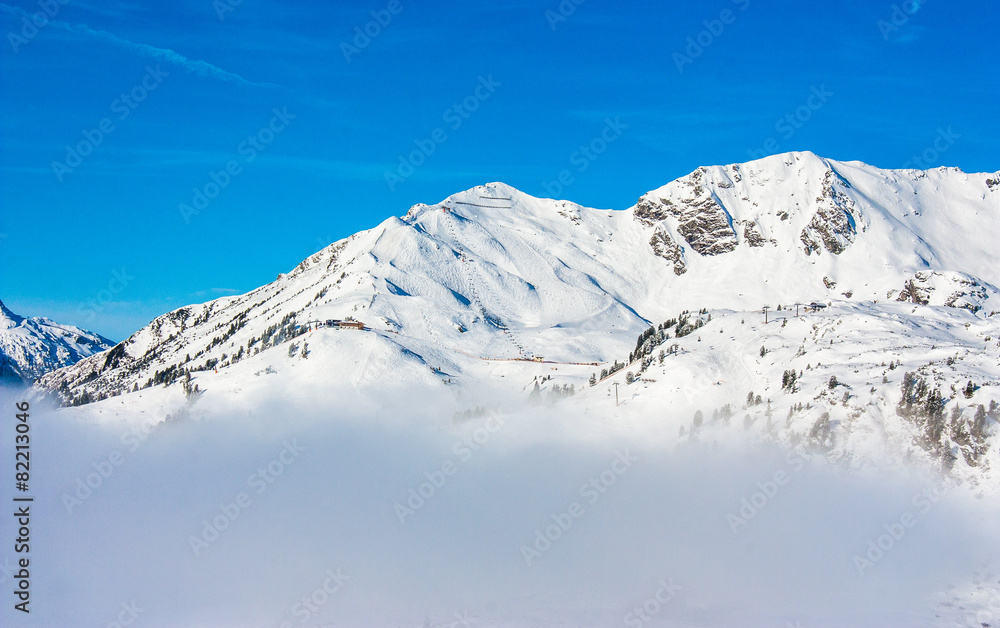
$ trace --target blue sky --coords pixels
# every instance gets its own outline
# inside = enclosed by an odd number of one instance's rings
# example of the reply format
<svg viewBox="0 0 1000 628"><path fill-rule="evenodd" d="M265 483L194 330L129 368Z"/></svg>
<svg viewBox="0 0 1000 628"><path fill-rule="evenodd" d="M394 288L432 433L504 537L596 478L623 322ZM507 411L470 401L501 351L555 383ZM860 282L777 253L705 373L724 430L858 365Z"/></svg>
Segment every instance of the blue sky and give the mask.
<svg viewBox="0 0 1000 628"><path fill-rule="evenodd" d="M0 142L0 298L16 312L88 327L117 341L170 308L255 289L326 244L476 184L499 180L538 196L557 196L595 207L627 208L643 193L703 165L738 162L766 153L806 149L835 159L860 160L882 167L903 167L933 144L942 128L959 137L932 164L991 172L1000 168L1000 85L996 78L998 17L978 2L837 0L807 5L791 1L717 0L684 3L583 1L457 2L364 1L184 0L166 3L7 0L0 4ZM577 152L603 134L612 140L601 154ZM218 194L194 214L196 189L213 194ZM423 146L414 169L400 168L400 160ZM561 190L554 183L563 169L574 176Z"/></svg>

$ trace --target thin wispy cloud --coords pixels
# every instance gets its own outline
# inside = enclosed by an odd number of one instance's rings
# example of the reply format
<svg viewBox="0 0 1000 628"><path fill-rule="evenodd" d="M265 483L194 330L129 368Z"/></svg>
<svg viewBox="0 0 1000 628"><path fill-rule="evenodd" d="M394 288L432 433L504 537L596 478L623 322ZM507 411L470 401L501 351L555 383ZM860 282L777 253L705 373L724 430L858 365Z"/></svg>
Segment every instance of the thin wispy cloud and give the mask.
<svg viewBox="0 0 1000 628"><path fill-rule="evenodd" d="M202 60L192 59L172 50L126 40L106 31L97 30L83 24L72 24L64 21L50 20L47 26L77 34L93 37L120 47L139 55L173 64L195 75L252 86L274 86L273 84L250 81L239 75L225 70ZM0 11L19 17L31 19L31 14L17 7L0 4Z"/></svg>

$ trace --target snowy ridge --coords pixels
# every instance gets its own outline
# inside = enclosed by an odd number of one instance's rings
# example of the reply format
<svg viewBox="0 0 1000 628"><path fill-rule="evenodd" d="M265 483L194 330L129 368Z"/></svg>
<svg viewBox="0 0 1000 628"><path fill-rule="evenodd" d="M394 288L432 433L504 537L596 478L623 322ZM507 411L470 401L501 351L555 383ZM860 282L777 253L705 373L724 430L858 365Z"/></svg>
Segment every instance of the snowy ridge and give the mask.
<svg viewBox="0 0 1000 628"><path fill-rule="evenodd" d="M26 318L13 313L0 301L0 380L31 382L45 374L110 348L114 343L99 335L73 326L59 324L42 317Z"/></svg>
<svg viewBox="0 0 1000 628"><path fill-rule="evenodd" d="M647 382L649 396L672 408L713 410L728 402L735 410L749 391L777 397L786 365L778 362L742 379L762 344L793 345L779 326L763 326L750 334L763 306L784 306L781 319L797 304L822 303L826 310L808 314L832 328L849 323L869 330L823 363L822 373L845 381L864 352L886 356L903 345L919 348L898 353L899 367L877 366L851 394L872 422L838 420L814 381L808 389L810 409L800 414L810 431L825 411L830 414L828 455L849 459L863 451L861 433L899 434L894 451L905 451L926 426L901 418L894 409L905 372L923 368L929 378L938 360L954 359L933 375L949 400L971 379L977 388L959 419L973 421L978 407L1000 399L997 353L1000 271L995 245L1000 227L1000 189L985 176L942 167L932 171L884 170L856 162L836 162L808 153L790 153L743 164L703 168L644 195L626 210L592 209L566 201L534 198L500 182L457 193L434 205L416 204L406 214L329 246L258 290L166 313L110 351L45 376L38 385L75 405L124 395L119 404L178 404L193 389L225 397L294 389L304 395L333 396L340 390L382 399L390 388L459 392L485 383L524 395L539 377L558 374L560 384L585 389L590 375L628 358L640 333L689 309L713 313L712 362L675 360L664 366L712 400L666 395L675 387ZM939 438L922 450L935 465L944 460L961 471L963 432L956 422L955 438ZM792 440L805 423L765 427L751 405L751 428ZM694 334L677 342L694 355L708 352ZM912 344L913 329L933 328L925 343ZM326 323L350 319L362 321L363 331ZM623 381L655 352L612 377ZM593 398L601 384L575 399ZM977 458L974 475L986 474Z"/></svg>

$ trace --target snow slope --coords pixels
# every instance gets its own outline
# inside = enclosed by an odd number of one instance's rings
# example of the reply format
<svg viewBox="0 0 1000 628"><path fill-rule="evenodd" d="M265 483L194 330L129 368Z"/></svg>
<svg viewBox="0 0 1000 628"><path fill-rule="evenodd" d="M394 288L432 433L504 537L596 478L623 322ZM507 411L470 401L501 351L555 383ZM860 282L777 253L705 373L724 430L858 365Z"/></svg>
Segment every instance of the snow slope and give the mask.
<svg viewBox="0 0 1000 628"><path fill-rule="evenodd" d="M74 326L62 325L41 317L25 318L13 313L0 301L0 379L18 382L22 381L31 382L45 374L110 348L114 343L99 335Z"/></svg>

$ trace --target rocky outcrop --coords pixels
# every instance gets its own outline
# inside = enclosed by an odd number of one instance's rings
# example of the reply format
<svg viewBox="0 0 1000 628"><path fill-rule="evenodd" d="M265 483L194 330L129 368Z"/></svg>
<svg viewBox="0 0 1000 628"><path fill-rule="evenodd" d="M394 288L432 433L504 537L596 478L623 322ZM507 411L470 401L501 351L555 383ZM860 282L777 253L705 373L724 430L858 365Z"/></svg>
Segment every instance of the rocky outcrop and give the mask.
<svg viewBox="0 0 1000 628"><path fill-rule="evenodd" d="M650 245L654 254L666 260L672 265L674 273L679 276L683 274L687 271L686 264L684 260L683 250L665 230L658 229L654 234L650 240Z"/></svg>
<svg viewBox="0 0 1000 628"><path fill-rule="evenodd" d="M906 281L902 289L893 295L896 301L916 304L952 307L966 309L975 313L989 307L998 306L996 293L976 278L955 272L931 271L920 271Z"/></svg>
<svg viewBox="0 0 1000 628"><path fill-rule="evenodd" d="M756 248L762 247L768 242L761 234L756 223L752 221L749 221L744 224L743 237L745 242L750 246Z"/></svg>
<svg viewBox="0 0 1000 628"><path fill-rule="evenodd" d="M633 215L635 219L644 225L649 227L653 227L659 222L665 219L673 214L664 207L663 201L657 202L647 197L643 197L638 201Z"/></svg>
<svg viewBox="0 0 1000 628"><path fill-rule="evenodd" d="M706 170L701 168L678 182L682 187L682 195L677 201L668 198L642 197L636 207L635 218L648 226L671 217L677 220L677 230L689 245L701 255L712 256L730 252L737 247L738 241L729 215L710 192L701 184Z"/></svg>
<svg viewBox="0 0 1000 628"><path fill-rule="evenodd" d="M838 255L846 250L855 241L856 231L854 219L855 204L853 200L835 188L837 183L849 188L849 184L832 170L828 170L824 179L822 191L816 201L818 208L807 225L801 233L800 238L805 248L806 255L819 254L823 248L832 253Z"/></svg>

